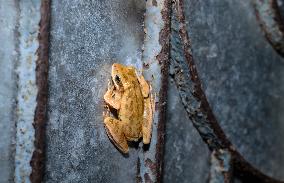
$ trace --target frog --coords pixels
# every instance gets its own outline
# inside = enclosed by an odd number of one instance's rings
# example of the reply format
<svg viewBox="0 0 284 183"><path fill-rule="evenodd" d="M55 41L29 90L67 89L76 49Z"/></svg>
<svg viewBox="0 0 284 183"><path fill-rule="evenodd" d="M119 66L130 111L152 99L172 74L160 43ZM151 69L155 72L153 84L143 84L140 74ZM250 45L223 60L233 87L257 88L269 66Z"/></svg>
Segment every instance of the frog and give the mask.
<svg viewBox="0 0 284 183"><path fill-rule="evenodd" d="M153 114L155 109L154 101L154 97L151 92L152 88L150 84L146 81L142 74L140 76L135 67L131 66L127 66L119 63L113 63L111 70L111 78L108 84L108 89L104 95L104 100L108 107L114 108L117 112L116 118L114 115L110 116L110 109L107 110L107 114L104 114L104 126L106 131L109 138L117 148L119 150L123 153L129 153L128 141L138 141L142 138L143 144L149 144L151 139L152 129Z"/></svg>

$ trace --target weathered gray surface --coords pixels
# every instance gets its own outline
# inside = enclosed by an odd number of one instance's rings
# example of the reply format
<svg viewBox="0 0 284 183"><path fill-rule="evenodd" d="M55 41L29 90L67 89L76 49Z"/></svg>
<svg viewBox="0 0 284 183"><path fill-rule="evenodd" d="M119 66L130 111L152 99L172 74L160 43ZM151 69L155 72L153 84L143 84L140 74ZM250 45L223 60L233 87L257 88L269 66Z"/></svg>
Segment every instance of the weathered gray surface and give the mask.
<svg viewBox="0 0 284 183"><path fill-rule="evenodd" d="M15 46L17 41L14 35L15 31L16 23L16 19L17 9L15 5L14 1L9 1L1 0L0 3L0 42L2 46L0 48L0 106L0 183L4 183L12 181L13 169L14 165L13 160L13 152L11 144L15 143L14 142L14 136L15 128L14 130L15 123L14 119L15 95L16 81L14 75L14 70L16 58L16 53Z"/></svg>
<svg viewBox="0 0 284 183"><path fill-rule="evenodd" d="M145 7L145 2L138 0L124 1L120 0L110 1L58 1L54 0L52 6L51 39L50 55L49 90L49 108L48 115L49 119L47 129L47 161L45 181L52 182L135 182L136 174L137 151L133 148L130 149L129 156L123 156L108 139L103 126L103 104L102 97L107 88L107 82L110 76L111 64L116 60L122 63L131 64L141 68L141 52L143 37L143 15Z"/></svg>
<svg viewBox="0 0 284 183"><path fill-rule="evenodd" d="M284 180L284 146L283 142L284 120L283 112L284 104L284 71L284 63L282 58L278 56L268 43L261 32L255 17L252 5L250 1L244 0L225 0L214 0L206 1L192 0L185 3L186 10L187 26L192 42L193 54L206 94L216 116L226 133L241 153L252 163L268 174Z"/></svg>

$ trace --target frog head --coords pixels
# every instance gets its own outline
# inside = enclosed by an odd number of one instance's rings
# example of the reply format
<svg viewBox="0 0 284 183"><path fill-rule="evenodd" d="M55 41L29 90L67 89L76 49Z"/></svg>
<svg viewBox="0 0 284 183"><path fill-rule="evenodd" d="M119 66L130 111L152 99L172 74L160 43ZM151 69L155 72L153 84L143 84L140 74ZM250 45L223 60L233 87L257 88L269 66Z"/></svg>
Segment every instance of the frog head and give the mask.
<svg viewBox="0 0 284 183"><path fill-rule="evenodd" d="M137 79L136 78L136 76L135 69L132 67L125 66L121 64L115 63L112 66L112 80L116 88L117 89L121 91L122 90L124 90L132 86L133 84L133 80Z"/></svg>

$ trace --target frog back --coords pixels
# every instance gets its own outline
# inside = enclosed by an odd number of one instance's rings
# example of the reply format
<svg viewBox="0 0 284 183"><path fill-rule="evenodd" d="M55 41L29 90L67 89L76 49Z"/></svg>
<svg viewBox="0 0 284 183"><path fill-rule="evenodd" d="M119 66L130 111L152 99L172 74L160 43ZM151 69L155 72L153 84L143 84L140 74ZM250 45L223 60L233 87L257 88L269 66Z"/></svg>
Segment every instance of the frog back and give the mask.
<svg viewBox="0 0 284 183"><path fill-rule="evenodd" d="M144 104L144 98L140 89L138 81L133 86L126 89L123 93L121 100L121 106L119 112L119 118L124 121L128 122L130 124L141 123L142 120L143 122Z"/></svg>

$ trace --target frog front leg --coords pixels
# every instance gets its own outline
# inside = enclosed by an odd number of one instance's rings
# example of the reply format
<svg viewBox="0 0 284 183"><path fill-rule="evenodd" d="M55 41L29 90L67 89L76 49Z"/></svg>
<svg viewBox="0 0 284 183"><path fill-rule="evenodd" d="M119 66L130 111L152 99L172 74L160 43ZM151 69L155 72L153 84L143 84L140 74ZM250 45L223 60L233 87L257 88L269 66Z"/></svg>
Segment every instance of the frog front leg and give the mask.
<svg viewBox="0 0 284 183"><path fill-rule="evenodd" d="M124 153L128 153L128 146L126 138L124 133L125 125L126 123L124 122L111 117L106 117L104 120L105 128L108 135L111 140L119 150L120 150Z"/></svg>
<svg viewBox="0 0 284 183"><path fill-rule="evenodd" d="M109 83L109 88L107 92L105 93L104 98L105 102L107 102L112 108L113 106L113 108L118 110L120 107L121 96L121 92L115 90L115 87Z"/></svg>

